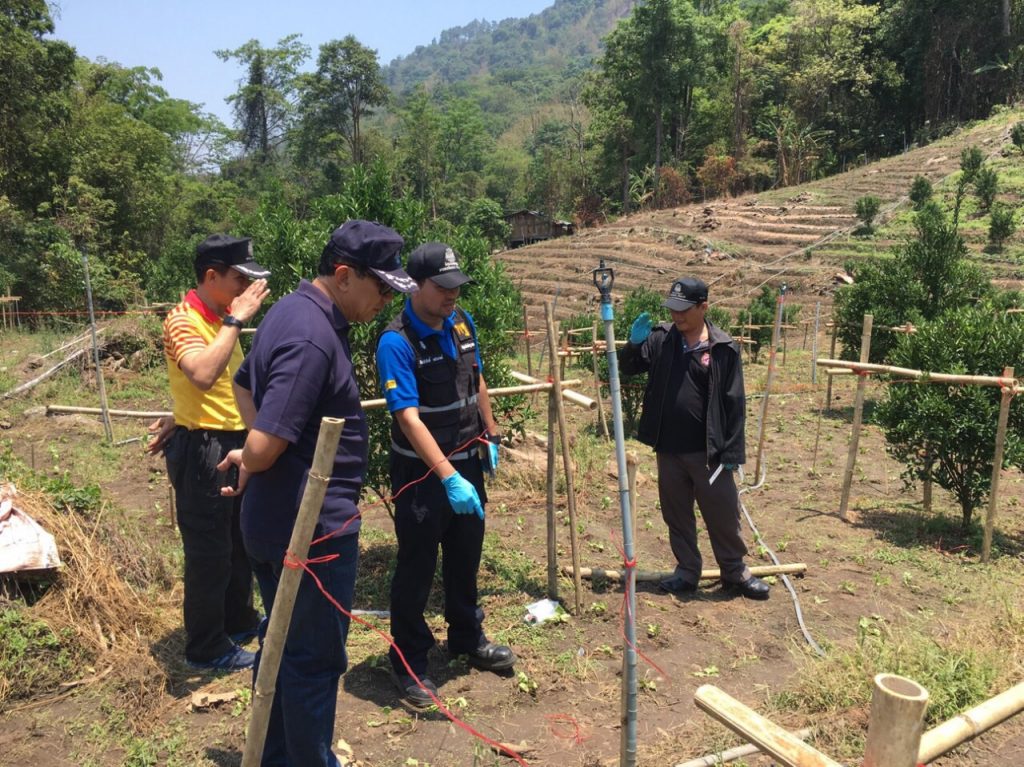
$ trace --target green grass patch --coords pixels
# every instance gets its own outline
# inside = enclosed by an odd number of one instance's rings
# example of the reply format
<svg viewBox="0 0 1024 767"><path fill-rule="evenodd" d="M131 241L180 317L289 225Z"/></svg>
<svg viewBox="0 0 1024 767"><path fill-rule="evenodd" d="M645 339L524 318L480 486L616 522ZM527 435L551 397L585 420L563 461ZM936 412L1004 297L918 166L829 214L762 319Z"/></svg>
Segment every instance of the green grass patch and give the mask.
<svg viewBox="0 0 1024 767"><path fill-rule="evenodd" d="M83 653L73 644L74 634L69 628L57 634L44 622L30 617L25 610L15 607L8 607L0 611L0 683L0 703L15 699L26 698L49 691L75 674L83 658Z"/></svg>

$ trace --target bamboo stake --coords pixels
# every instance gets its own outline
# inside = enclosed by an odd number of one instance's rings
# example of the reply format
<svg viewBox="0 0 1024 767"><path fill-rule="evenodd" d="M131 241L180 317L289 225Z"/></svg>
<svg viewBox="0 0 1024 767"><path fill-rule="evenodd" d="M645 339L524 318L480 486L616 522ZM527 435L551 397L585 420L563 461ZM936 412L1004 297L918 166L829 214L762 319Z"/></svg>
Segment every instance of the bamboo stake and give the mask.
<svg viewBox="0 0 1024 767"><path fill-rule="evenodd" d="M93 299L87 254L84 247L81 252L84 274L94 362L96 370L99 397L102 411L101 415L107 443L113 442L112 428L108 411L108 404L104 380L100 363L96 323L94 313Z"/></svg>
<svg viewBox="0 0 1024 767"><path fill-rule="evenodd" d="M252 697L252 712L248 727L242 767L258 767L261 761L280 665L298 590L304 571L297 568L286 567L282 569L265 641L262 647L259 669ZM289 555L299 561L305 561L330 479L339 440L344 424L344 419L324 417L321 422L314 457L288 547Z"/></svg>
<svg viewBox="0 0 1024 767"><path fill-rule="evenodd" d="M924 715L929 695L927 690L913 680L893 674L881 673L875 676L863 767L915 767L920 746Z"/></svg>
<svg viewBox="0 0 1024 767"><path fill-rule="evenodd" d="M579 562L578 534L576 527L576 512L573 473L568 434L562 397L555 397L554 400L561 442L561 447L566 484L567 505L570 527L571 554L574 569L577 574L574 577L575 615L581 614L581 582L578 574ZM556 333L553 307L548 303L544 305L548 330L551 378L556 390L560 390L561 375L556 355Z"/></svg>
<svg viewBox="0 0 1024 767"><path fill-rule="evenodd" d="M596 320L593 324L592 339L594 350L592 354L592 362L595 385L595 399L597 403L598 417L598 421L601 431L602 436L606 439L610 439L610 433L604 411L601 395L601 382L599 372L599 366L597 346L599 328L599 324Z"/></svg>
<svg viewBox="0 0 1024 767"><path fill-rule="evenodd" d="M784 293L780 293L777 299L776 316L776 321L771 340L771 346L768 363L768 367L760 415L758 442L755 469L755 481L761 477L761 473L767 424L767 416L772 382L774 377L776 353L778 342L784 302Z"/></svg>
<svg viewBox="0 0 1024 767"><path fill-rule="evenodd" d="M548 403L548 423L546 451L547 455L547 497L546 501L548 598L558 600L558 595L556 521L554 501L555 487L555 431L556 425L555 392L553 387L549 390Z"/></svg>
<svg viewBox="0 0 1024 767"><path fill-rule="evenodd" d="M761 753L760 747L755 744L746 744L713 754L708 755L677 764L675 767L716 767L741 758ZM805 740L811 736L812 728L804 728L793 733L799 740Z"/></svg>
<svg viewBox="0 0 1024 767"><path fill-rule="evenodd" d="M794 574L802 574L806 572L808 566L804 563L789 563L791 564L752 566L750 570L754 576ZM613 582L619 582L624 578L623 574L620 570L586 567L579 568L581 578L589 579L600 578ZM671 576L675 571L648 571L636 570L636 581L655 582L663 580ZM702 569L700 576L700 580L718 580L722 576L719 568ZM562 570L568 577L574 574L572 568L565 566Z"/></svg>
<svg viewBox="0 0 1024 767"><path fill-rule="evenodd" d="M637 550L637 481L638 457L635 452L629 451L626 455L626 459L630 508L632 511L631 517L632 527L632 535L634 543L634 560L639 560L639 554Z"/></svg>
<svg viewBox="0 0 1024 767"><path fill-rule="evenodd" d="M917 756L918 763L926 764L963 743L979 735L1024 710L1024 681L1000 694L946 721L923 734Z"/></svg>
<svg viewBox="0 0 1024 767"><path fill-rule="evenodd" d="M817 384L817 379L816 374L817 368L816 362L818 351L818 339L820 319L820 302L816 302L814 326L814 334L812 340L812 353L811 357L812 361L811 370L812 384Z"/></svg>
<svg viewBox="0 0 1024 767"><path fill-rule="evenodd" d="M827 380L826 403L825 409L827 412L831 412L832 394L832 386L833 382L831 373L827 373ZM830 351L829 357L834 359L836 355L836 344L837 338L836 329L834 322L831 330Z"/></svg>
<svg viewBox="0 0 1024 767"><path fill-rule="evenodd" d="M866 376L860 374L858 378L853 417L853 424L847 463L845 471L839 514L841 520L847 520L848 514L849 497L856 460L863 414L863 404L866 385ZM865 313L864 318L860 356L861 363L866 363L869 357L873 319L873 315Z"/></svg>
<svg viewBox="0 0 1024 767"><path fill-rule="evenodd" d="M523 326L524 330L523 334L528 374L532 377L533 373L532 357L530 343L530 336L528 316L526 305L524 303L523 308Z"/></svg>
<svg viewBox="0 0 1024 767"><path fill-rule="evenodd" d="M934 461L929 450L925 458L926 475L922 483L922 488L923 496L922 500L923 512L930 514L932 511L932 497L933 493L932 470L934 465Z"/></svg>
<svg viewBox="0 0 1024 767"><path fill-rule="evenodd" d="M994 522L996 517L998 505L999 484L1003 460L1010 403L1013 395L1013 387L1003 387L998 420L990 490L989 505L985 523L981 559L983 563L988 562L990 558ZM1014 367L1005 367L1003 373L1003 378L1012 380L1014 375Z"/></svg>
<svg viewBox="0 0 1024 767"><path fill-rule="evenodd" d="M843 767L841 765L802 741L798 738L712 685L703 685L696 690L694 698L696 705L715 719L754 744L787 767Z"/></svg>

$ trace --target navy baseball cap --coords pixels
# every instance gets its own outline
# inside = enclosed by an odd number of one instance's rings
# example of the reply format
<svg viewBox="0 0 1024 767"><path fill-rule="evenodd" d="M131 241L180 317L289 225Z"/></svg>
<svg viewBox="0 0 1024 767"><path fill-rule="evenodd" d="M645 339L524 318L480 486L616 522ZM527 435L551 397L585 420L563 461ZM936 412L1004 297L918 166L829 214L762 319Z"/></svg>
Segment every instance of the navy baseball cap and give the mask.
<svg viewBox="0 0 1024 767"><path fill-rule="evenodd" d="M451 289L459 287L471 281L471 278L461 271L458 261L458 256L449 245L437 242L429 242L421 245L413 251L409 258L407 271L416 280L430 279L441 288Z"/></svg>
<svg viewBox="0 0 1024 767"><path fill-rule="evenodd" d="M415 281L402 269L400 255L404 240L396 231L379 223L358 219L348 221L334 231L322 252L319 273L329 274L333 265L342 260L367 268L394 290L404 293L412 293L418 289Z"/></svg>
<svg viewBox="0 0 1024 767"><path fill-rule="evenodd" d="M268 278L270 271L253 260L253 247L251 238L238 238L223 234L212 234L197 246L195 263L197 267L205 267L219 264L232 268L251 279Z"/></svg>
<svg viewBox="0 0 1024 767"><path fill-rule="evenodd" d="M675 311L684 311L708 300L708 287L701 279L688 277L676 280L672 285L666 298L662 303L663 307Z"/></svg>

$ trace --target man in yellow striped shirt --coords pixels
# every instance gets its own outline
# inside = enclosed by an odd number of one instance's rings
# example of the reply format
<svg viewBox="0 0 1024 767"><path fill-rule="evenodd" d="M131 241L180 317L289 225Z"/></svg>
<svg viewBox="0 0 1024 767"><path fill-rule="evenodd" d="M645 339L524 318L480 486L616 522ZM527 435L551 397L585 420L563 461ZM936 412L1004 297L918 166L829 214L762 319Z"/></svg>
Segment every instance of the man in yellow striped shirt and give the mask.
<svg viewBox="0 0 1024 767"><path fill-rule="evenodd" d="M229 450L243 446L246 437L245 424L232 390L231 379L243 360L239 339L242 327L251 320L268 294L266 279L270 272L253 261L251 239L214 234L198 245L195 263L197 286L165 317L164 344L173 405L174 429L150 443L151 453L163 448L170 481L175 489L178 525L184 549L184 588L183 611L186 636L185 657L188 664L196 668L234 670L252 667L255 655L238 645L254 638L260 618L252 603L252 572L242 544L239 523L240 498L222 497L219 490L231 482L216 467Z"/></svg>

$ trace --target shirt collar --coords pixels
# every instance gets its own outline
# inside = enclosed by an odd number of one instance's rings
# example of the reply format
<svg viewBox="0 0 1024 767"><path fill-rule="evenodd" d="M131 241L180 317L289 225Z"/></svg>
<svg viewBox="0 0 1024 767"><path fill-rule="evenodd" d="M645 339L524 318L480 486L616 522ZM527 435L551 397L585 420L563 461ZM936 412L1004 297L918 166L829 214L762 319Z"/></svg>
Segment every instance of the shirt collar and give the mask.
<svg viewBox="0 0 1024 767"><path fill-rule="evenodd" d="M338 307L325 293L308 280L302 279L295 292L313 302L326 316L335 330L340 333L349 330L350 324Z"/></svg>
<svg viewBox="0 0 1024 767"><path fill-rule="evenodd" d="M436 329L431 327L421 320L416 314L409 299L406 299L404 311L409 319L412 328L418 337L422 338L432 335L441 335L443 331L450 331L454 326L456 314L455 310L449 316L444 319L441 329Z"/></svg>
<svg viewBox="0 0 1024 767"><path fill-rule="evenodd" d="M199 296L195 289L190 289L185 297L184 302L197 311L204 320L211 324L220 324L223 320L207 306Z"/></svg>

